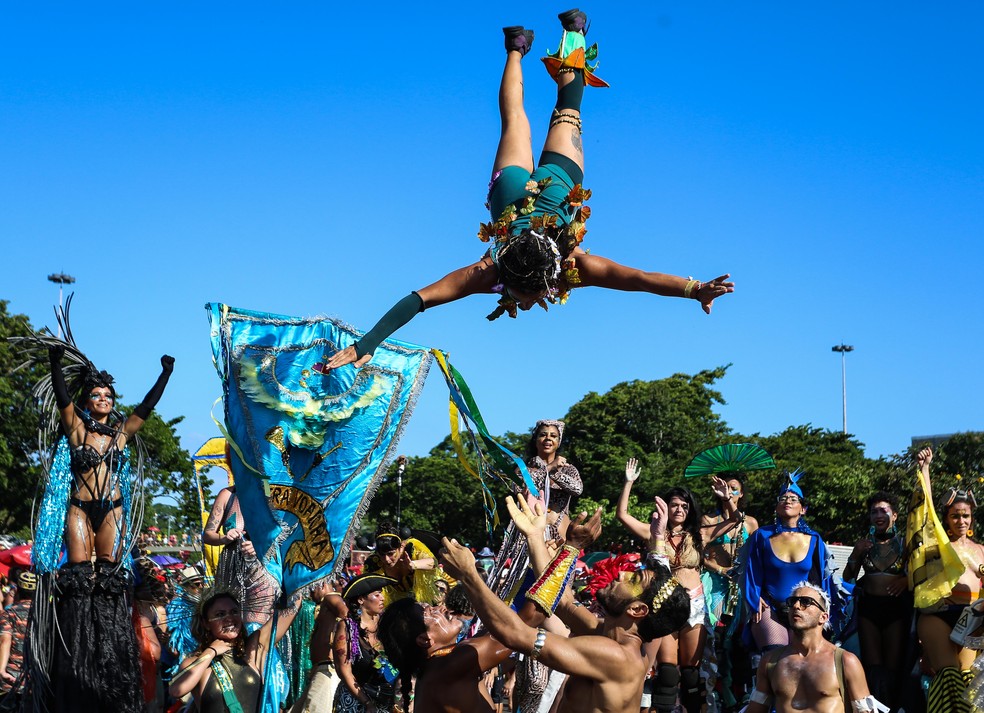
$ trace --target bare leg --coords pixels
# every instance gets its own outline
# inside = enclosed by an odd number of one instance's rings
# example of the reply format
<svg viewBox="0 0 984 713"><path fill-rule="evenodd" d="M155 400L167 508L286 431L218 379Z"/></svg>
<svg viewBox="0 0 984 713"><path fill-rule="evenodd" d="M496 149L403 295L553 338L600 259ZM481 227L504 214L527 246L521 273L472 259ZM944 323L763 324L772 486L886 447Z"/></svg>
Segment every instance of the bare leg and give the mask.
<svg viewBox="0 0 984 713"><path fill-rule="evenodd" d="M104 519L95 537L95 547L97 558L115 562L119 560L126 526L123 516L123 508L119 507L111 511Z"/></svg>
<svg viewBox="0 0 984 713"><path fill-rule="evenodd" d="M685 628L679 632L679 662L681 666L699 666L701 662L705 644L707 631L702 625L698 625Z"/></svg>
<svg viewBox="0 0 984 713"><path fill-rule="evenodd" d="M508 166L519 166L531 172L534 170L530 124L523 105L524 91L521 60L523 56L520 51L508 51L499 91L499 107L501 123L501 133L493 168L493 174Z"/></svg>
<svg viewBox="0 0 984 713"><path fill-rule="evenodd" d="M66 539L68 554L68 561L73 564L91 561L95 540L89 519L86 513L78 507L69 504L66 520Z"/></svg>

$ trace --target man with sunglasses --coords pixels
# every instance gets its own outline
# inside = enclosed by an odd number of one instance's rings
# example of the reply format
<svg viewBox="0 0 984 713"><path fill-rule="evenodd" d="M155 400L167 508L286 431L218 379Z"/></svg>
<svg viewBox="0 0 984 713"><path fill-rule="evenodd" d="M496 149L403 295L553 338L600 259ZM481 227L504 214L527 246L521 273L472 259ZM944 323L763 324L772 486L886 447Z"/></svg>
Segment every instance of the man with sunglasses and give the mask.
<svg viewBox="0 0 984 713"><path fill-rule="evenodd" d="M890 710L870 695L862 665L857 657L833 645L823 637L823 628L829 628L830 602L826 592L807 581L796 584L783 606L788 612L790 642L787 646L773 650L764 655L758 669L756 686L747 709L747 713L767 713L773 705L776 713L840 713L846 709L860 713L871 712L886 713Z"/></svg>

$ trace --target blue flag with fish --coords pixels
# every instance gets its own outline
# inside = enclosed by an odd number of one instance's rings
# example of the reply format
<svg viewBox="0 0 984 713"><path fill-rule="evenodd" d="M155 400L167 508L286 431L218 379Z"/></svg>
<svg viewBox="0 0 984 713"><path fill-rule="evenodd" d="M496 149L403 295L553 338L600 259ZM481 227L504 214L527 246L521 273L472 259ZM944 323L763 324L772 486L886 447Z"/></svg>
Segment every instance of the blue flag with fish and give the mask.
<svg viewBox="0 0 984 713"><path fill-rule="evenodd" d="M378 347L370 364L358 369L350 365L328 372L323 366L332 354L358 341L362 334L332 318L297 318L237 309L213 302L207 306L211 322L211 334L214 362L223 386L224 431L231 448L231 466L249 537L269 570L288 594L331 573L347 554L347 548L394 452L427 374L432 357L426 348L389 339Z"/></svg>

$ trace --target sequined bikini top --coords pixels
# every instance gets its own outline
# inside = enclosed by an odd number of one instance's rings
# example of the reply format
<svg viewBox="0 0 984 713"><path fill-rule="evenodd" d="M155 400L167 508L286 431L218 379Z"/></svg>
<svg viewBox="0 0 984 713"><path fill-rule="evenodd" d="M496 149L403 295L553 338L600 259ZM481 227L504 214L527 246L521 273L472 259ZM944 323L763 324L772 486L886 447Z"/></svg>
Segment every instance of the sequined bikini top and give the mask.
<svg viewBox="0 0 984 713"><path fill-rule="evenodd" d="M109 465L113 473L118 473L122 466L123 454L114 444L106 452L102 454L90 444L86 443L76 447L71 448L70 453L71 467L73 472L77 474L84 473L94 469L104 462Z"/></svg>

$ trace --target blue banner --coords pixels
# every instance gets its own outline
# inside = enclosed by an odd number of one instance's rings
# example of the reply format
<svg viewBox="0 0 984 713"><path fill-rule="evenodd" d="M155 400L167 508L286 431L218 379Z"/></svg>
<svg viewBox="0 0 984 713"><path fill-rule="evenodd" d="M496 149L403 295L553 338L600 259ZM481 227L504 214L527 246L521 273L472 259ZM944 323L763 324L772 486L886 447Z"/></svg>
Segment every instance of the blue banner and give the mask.
<svg viewBox="0 0 984 713"><path fill-rule="evenodd" d="M325 373L322 367L332 354L356 341L362 334L336 320L325 318L297 318L235 309L218 303L208 304L214 362L223 385L225 433L232 450L231 466L249 537L271 573L288 594L332 572L340 563L377 486L391 459L429 369L431 356L425 348L389 339L378 347L370 364L358 369L350 365Z"/></svg>

